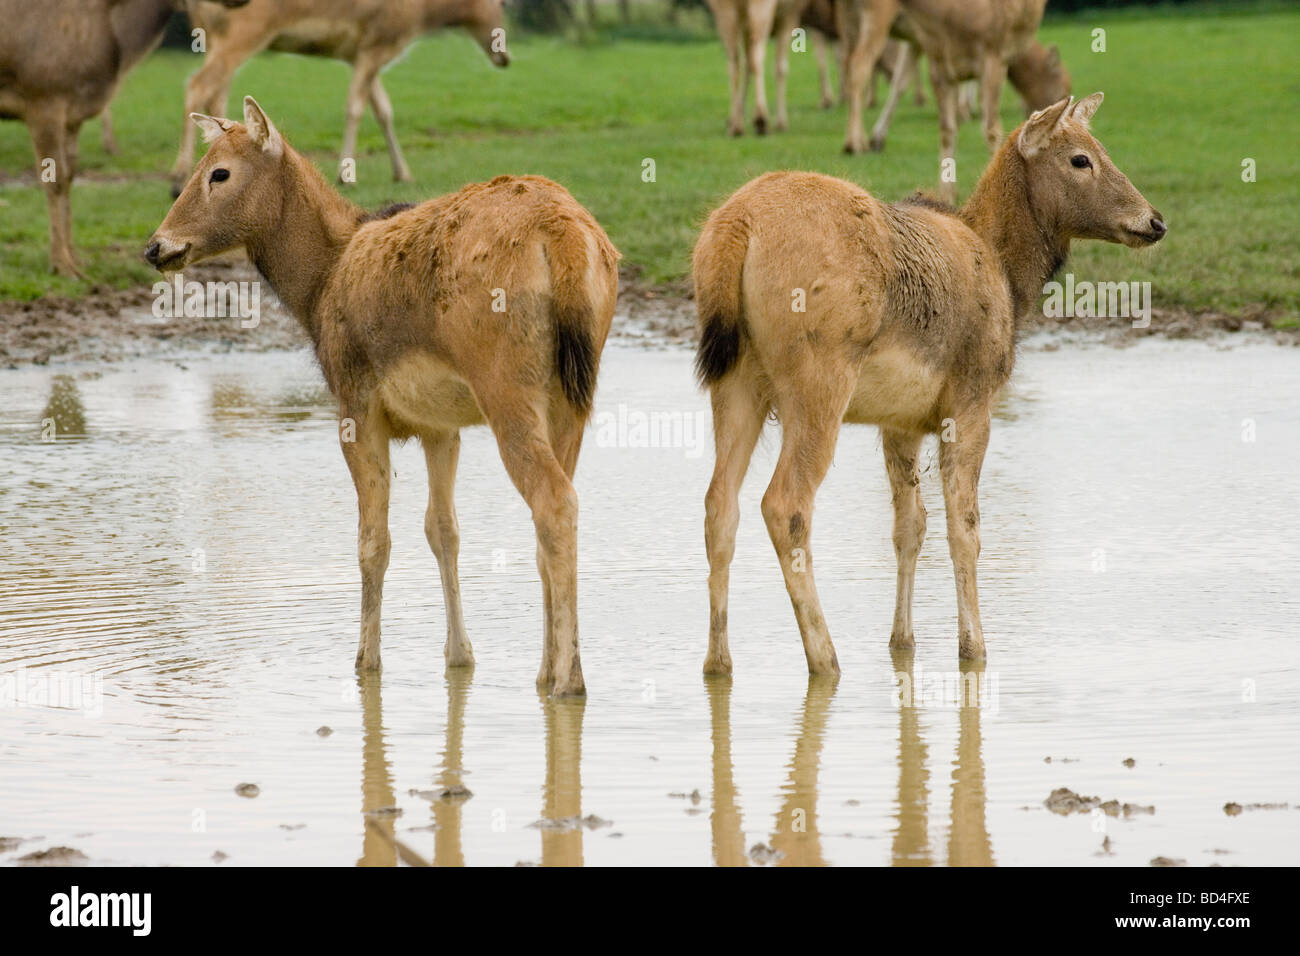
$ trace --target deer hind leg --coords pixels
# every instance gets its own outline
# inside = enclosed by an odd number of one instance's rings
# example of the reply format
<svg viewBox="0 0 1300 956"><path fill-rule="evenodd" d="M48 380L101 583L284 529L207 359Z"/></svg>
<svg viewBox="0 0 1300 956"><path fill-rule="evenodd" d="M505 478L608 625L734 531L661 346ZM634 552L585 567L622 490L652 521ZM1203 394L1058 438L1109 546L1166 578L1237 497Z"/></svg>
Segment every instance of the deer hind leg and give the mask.
<svg viewBox="0 0 1300 956"><path fill-rule="evenodd" d="M712 402L716 454L714 473L706 496L705 541L709 564L710 623L708 648L703 673L728 676L733 671L728 642L729 568L734 555L736 533L739 521L739 492L767 413L767 405L759 400L754 384L741 374L734 372L712 388Z"/></svg>
<svg viewBox="0 0 1300 956"><path fill-rule="evenodd" d="M955 574L958 612L958 651L961 659L978 660L985 658L985 646L980 619L977 586L976 568L980 547L980 517L978 501L978 483L989 436L989 413L986 407L959 417L954 422L954 441L941 443L940 462L945 501L949 546Z"/></svg>
<svg viewBox="0 0 1300 956"><path fill-rule="evenodd" d="M196 126L189 118L190 113L197 112L220 116L225 112L226 98L232 77L242 59L227 55L224 47L211 49L205 57L203 65L188 80L185 93L185 109L180 146L171 171L171 194L178 197L192 171L198 131Z"/></svg>
<svg viewBox="0 0 1300 956"><path fill-rule="evenodd" d="M898 45L897 58L893 67L887 100L873 128L869 144L869 148L873 151L883 150L892 118L899 102L906 90L910 77L908 66L914 57L914 52L910 44L901 41Z"/></svg>
<svg viewBox="0 0 1300 956"><path fill-rule="evenodd" d="M995 152L1001 143L1003 136L998 106L1002 87L1006 76L1006 66L1000 55L987 55L984 61L980 82L980 94L984 137L990 153Z"/></svg>
<svg viewBox="0 0 1300 956"><path fill-rule="evenodd" d="M101 128L101 141L103 150L106 154L116 156L120 151L114 133L111 111L111 107L106 106L100 114Z"/></svg>
<svg viewBox="0 0 1300 956"><path fill-rule="evenodd" d="M768 126L768 107L765 82L765 62L768 39L771 35L775 13L775 0L758 0L750 6L747 42L748 48L748 66L749 80L754 84L755 96L754 129L759 136L766 134Z"/></svg>
<svg viewBox="0 0 1300 956"><path fill-rule="evenodd" d="M382 84L380 77L376 75L371 85L370 94L370 103L377 120L382 128L390 155L394 181L401 182L410 182L413 178L401 152L394 124L394 114L391 102Z"/></svg>
<svg viewBox="0 0 1300 956"><path fill-rule="evenodd" d="M845 75L848 92L848 121L844 151L848 153L862 153L868 146L862 117L864 94L888 37L888 31L897 12L897 0L873 0L868 4L836 4L837 14L846 46L846 66ZM852 17L847 9L855 6Z"/></svg>
<svg viewBox="0 0 1300 956"><path fill-rule="evenodd" d="M51 269L54 273L72 276L80 275L72 249L72 232L70 202L70 189L74 174L69 147L70 127L65 123L66 108L61 104L52 104L45 108L33 111L33 118L28 122L37 164L37 175L42 179L46 196L49 221ZM51 162L53 175L47 174Z"/></svg>
<svg viewBox="0 0 1300 956"><path fill-rule="evenodd" d="M447 628L447 638L444 655L447 668L472 667L474 663L473 651L464 626L458 575L459 528L454 503L454 487L460 447L459 431L447 431L425 435L422 440L425 452L429 483L429 499L425 522L425 534L438 564L444 598Z"/></svg>
<svg viewBox="0 0 1300 956"><path fill-rule="evenodd" d="M358 539L358 556L362 581L361 629L356 664L358 669L377 670L380 666L380 624L383 583L390 552L388 513L390 486L389 446L390 435L387 424L379 413L352 416L356 422L355 440L340 442L357 491L359 512Z"/></svg>
<svg viewBox="0 0 1300 956"><path fill-rule="evenodd" d="M834 104L834 96L830 80L828 60L828 41L824 34L818 31L813 31L814 51L817 65L820 94L820 108L829 110Z"/></svg>
<svg viewBox="0 0 1300 956"><path fill-rule="evenodd" d="M475 390L497 441L505 469L532 512L538 543L539 570L550 611L544 642L543 669L539 674L539 683L555 696L579 696L585 693L578 646L576 561L578 501L576 491L550 443L547 428L536 408L526 403L499 405L484 401L488 390Z"/></svg>
<svg viewBox="0 0 1300 956"><path fill-rule="evenodd" d="M914 636L911 616L914 582L917 560L926 531L926 510L920 496L918 462L923 436L891 430L882 430L885 463L891 486L894 513L893 540L897 563L897 594L890 646L897 651L914 647Z"/></svg>
<svg viewBox="0 0 1300 956"><path fill-rule="evenodd" d="M812 517L815 495L832 461L840 424L854 385L852 373L836 377L834 372L823 368L822 373L835 391L820 393L815 410L804 401L789 409L777 408L783 423L783 442L775 473L762 501L762 512L779 560L801 634L810 674L839 674L839 667L815 586L811 543Z"/></svg>
<svg viewBox="0 0 1300 956"><path fill-rule="evenodd" d="M798 17L786 15L778 19L775 36L775 85L776 105L775 128L778 132L788 129L787 97L787 86L793 30L798 26Z"/></svg>
<svg viewBox="0 0 1300 956"><path fill-rule="evenodd" d="M727 57L730 95L731 101L727 126L730 136L741 136L744 131L744 107L747 94L747 76L743 59L744 34L736 11L730 4L722 3L714 11L718 30Z"/></svg>
<svg viewBox="0 0 1300 956"><path fill-rule="evenodd" d="M956 183L955 146L957 130L957 107L958 89L957 85L942 78L931 63L931 74L939 115L940 149L940 182L937 192L944 201L954 202L956 193Z"/></svg>

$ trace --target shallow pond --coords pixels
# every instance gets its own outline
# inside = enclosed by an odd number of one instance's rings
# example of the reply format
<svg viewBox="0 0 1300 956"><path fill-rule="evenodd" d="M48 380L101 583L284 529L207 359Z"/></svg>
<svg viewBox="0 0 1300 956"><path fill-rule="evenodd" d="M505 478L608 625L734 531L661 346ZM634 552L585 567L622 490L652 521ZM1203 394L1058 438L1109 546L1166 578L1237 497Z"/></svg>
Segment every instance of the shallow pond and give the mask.
<svg viewBox="0 0 1300 956"><path fill-rule="evenodd" d="M1095 346L1026 351L998 413L982 484L981 601L989 650L978 700L956 707L955 604L933 446L922 486L932 519L917 576L915 658L893 659L888 649L894 582L889 495L875 429L846 428L814 521L819 587L844 674L836 686L811 681L758 503L778 449L774 430L754 456L732 575L732 682L702 678L708 614L702 520L713 447L687 352L613 348L605 354L597 412L581 462L580 614L587 701L544 701L534 692L542 619L531 523L484 429L465 432L458 485L462 588L477 670L444 678L442 594L423 532L424 462L417 444L394 449L393 552L386 584L382 677L359 681L353 671L359 601L354 493L337 445L333 409L307 354L232 355L0 372L0 837L22 838L0 860L65 845L102 864L395 864L394 837L420 857L446 864L1145 864L1157 855L1197 864L1294 864L1300 845L1300 662L1296 584L1300 563L1300 352L1269 346L1150 342L1124 351ZM1043 801L1059 787L1155 811L1051 813ZM917 693L902 707L895 673L909 674ZM648 447L648 426L660 427L669 447Z"/></svg>

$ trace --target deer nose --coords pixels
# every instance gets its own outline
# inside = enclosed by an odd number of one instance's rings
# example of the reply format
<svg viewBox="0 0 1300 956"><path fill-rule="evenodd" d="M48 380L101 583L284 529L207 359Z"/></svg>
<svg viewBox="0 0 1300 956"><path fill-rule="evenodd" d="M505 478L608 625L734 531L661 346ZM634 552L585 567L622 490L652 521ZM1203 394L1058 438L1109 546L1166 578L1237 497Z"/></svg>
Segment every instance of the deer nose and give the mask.
<svg viewBox="0 0 1300 956"><path fill-rule="evenodd" d="M156 240L150 242L144 252L144 258L152 265L157 267L159 261L160 249L160 243Z"/></svg>
<svg viewBox="0 0 1300 956"><path fill-rule="evenodd" d="M1156 239L1163 238L1167 232L1167 225L1158 212L1150 221L1150 226L1152 233Z"/></svg>

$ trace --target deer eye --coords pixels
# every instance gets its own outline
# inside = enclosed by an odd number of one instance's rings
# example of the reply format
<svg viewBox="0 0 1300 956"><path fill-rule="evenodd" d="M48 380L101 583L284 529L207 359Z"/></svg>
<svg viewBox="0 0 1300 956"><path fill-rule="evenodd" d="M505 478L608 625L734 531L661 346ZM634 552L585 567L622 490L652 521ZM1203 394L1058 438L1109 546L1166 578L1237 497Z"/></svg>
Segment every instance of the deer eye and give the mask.
<svg viewBox="0 0 1300 956"><path fill-rule="evenodd" d="M1088 156L1084 154L1076 154L1071 159L1071 164L1074 168L1081 169L1091 168L1092 164Z"/></svg>
<svg viewBox="0 0 1300 956"><path fill-rule="evenodd" d="M229 177L230 174L228 169L223 168L217 168L212 171L209 182L214 183L226 181Z"/></svg>

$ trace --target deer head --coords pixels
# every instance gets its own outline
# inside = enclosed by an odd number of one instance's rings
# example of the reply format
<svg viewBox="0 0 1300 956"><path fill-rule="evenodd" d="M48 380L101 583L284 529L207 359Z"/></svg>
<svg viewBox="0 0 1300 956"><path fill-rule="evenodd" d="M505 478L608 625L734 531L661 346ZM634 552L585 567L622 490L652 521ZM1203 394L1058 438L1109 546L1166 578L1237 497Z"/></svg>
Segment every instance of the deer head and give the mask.
<svg viewBox="0 0 1300 956"><path fill-rule="evenodd" d="M1028 202L1038 222L1056 231L1060 237L1097 239L1137 247L1154 244L1165 236L1168 228L1160 211L1154 209L1113 162L1103 146L1091 135L1088 124L1102 102L1103 94L1099 92L1076 102L1066 99L1033 114L1016 132L1016 148L1025 161Z"/></svg>
<svg viewBox="0 0 1300 956"><path fill-rule="evenodd" d="M504 15L504 0L466 0L465 11L457 24L469 32L479 44L494 65L501 67L509 66L510 58L506 44L506 35Z"/></svg>
<svg viewBox="0 0 1300 956"><path fill-rule="evenodd" d="M1070 76L1063 63L1057 45L1045 49L1041 44L1035 43L1008 63L1008 79L1023 99L1026 107L1026 115L1033 111L1045 108L1071 95Z"/></svg>
<svg viewBox="0 0 1300 956"><path fill-rule="evenodd" d="M244 124L196 113L190 114L211 146L147 246L144 254L147 261L161 271L174 271L201 260L246 244L249 239L274 227L274 218L280 209L286 145L280 133L252 97L244 97Z"/></svg>

